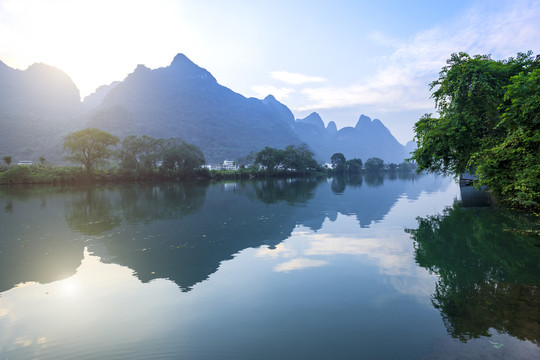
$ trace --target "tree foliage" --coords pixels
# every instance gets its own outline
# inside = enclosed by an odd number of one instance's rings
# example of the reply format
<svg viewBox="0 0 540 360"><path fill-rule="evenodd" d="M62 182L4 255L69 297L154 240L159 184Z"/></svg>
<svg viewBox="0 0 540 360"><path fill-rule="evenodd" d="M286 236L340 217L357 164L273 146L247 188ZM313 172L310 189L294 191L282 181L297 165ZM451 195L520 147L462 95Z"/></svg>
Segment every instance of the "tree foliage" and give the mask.
<svg viewBox="0 0 540 360"><path fill-rule="evenodd" d="M346 168L346 160L345 156L341 153L334 153L331 157L331 161L332 167L336 173L341 173L345 172Z"/></svg>
<svg viewBox="0 0 540 360"><path fill-rule="evenodd" d="M87 173L91 173L94 168L105 163L107 159L109 159L113 153L110 147L115 146L119 141L118 137L115 136L95 128L87 129L72 133L65 138L63 147L69 149L70 153L65 158L66 160L83 165L86 169Z"/></svg>
<svg viewBox="0 0 540 360"><path fill-rule="evenodd" d="M144 171L151 171L157 169L158 162L161 158L160 151L160 140L146 136L138 137L134 135L131 135L126 137L122 140L120 148L117 152L117 156L120 161L121 168L135 170L139 172Z"/></svg>
<svg viewBox="0 0 540 360"><path fill-rule="evenodd" d="M314 158L314 154L305 143L300 145L288 145L284 150L267 147L255 154L255 163L263 167L269 173L274 173L278 168L289 171L293 171L299 173L303 173L316 170L318 167L318 163Z"/></svg>
<svg viewBox="0 0 540 360"><path fill-rule="evenodd" d="M507 60L497 61L485 55L470 56L466 53L452 54L436 81L430 83L439 117L426 114L415 124L414 131L418 147L412 154L412 158L418 165L418 169L457 176L466 171L477 172L479 185L486 185L503 200L514 206L539 209L540 205L539 117L540 107L540 83L539 62L533 60L532 51Z"/></svg>
<svg viewBox="0 0 540 360"><path fill-rule="evenodd" d="M361 172L363 167L363 163L361 159L355 158L354 158L346 161L346 168L348 173L359 173Z"/></svg>
<svg viewBox="0 0 540 360"><path fill-rule="evenodd" d="M203 153L199 147L188 143L179 138L159 139L153 138L145 135L141 137L131 135L123 139L120 148L117 153L121 168L127 170L132 170L138 173L150 173L161 168L166 171L173 172L190 173L199 168L205 163L205 158Z"/></svg>
<svg viewBox="0 0 540 360"><path fill-rule="evenodd" d="M185 174L190 173L201 167L205 162L204 155L200 148L195 145L187 143L179 138L171 138L162 143L162 167L167 170L180 172Z"/></svg>
<svg viewBox="0 0 540 360"><path fill-rule="evenodd" d="M384 170L384 161L381 159L376 157L372 157L367 160L365 164L365 170L368 172L379 172L383 170Z"/></svg>
<svg viewBox="0 0 540 360"><path fill-rule="evenodd" d="M12 161L12 157L10 156L5 156L4 155L3 160L8 167L9 167Z"/></svg>

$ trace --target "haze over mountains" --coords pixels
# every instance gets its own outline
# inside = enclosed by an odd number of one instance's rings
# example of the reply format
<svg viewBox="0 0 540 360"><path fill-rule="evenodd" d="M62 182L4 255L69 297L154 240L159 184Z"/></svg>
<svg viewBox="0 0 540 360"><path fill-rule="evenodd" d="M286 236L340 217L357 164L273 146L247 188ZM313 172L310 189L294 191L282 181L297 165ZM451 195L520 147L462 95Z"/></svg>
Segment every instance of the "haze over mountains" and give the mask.
<svg viewBox="0 0 540 360"><path fill-rule="evenodd" d="M399 143L381 121L361 115L355 127L346 127L339 130L333 120L326 126L318 114L314 113L303 119L295 119L290 109L270 95L263 99L247 98L219 84L210 72L196 65L183 54L178 54L169 66L152 70L141 64L122 81L101 87L81 102L78 89L70 78L60 70L44 64L36 64L23 71L13 69L0 62L0 156L11 155L16 160L37 160L41 155L50 161L59 162L62 157L62 138L71 132L89 127L95 127L123 138L128 135L146 135L158 138L179 137L200 147L209 163L221 162L225 159L237 159L267 146L283 148L287 145L305 143L313 150L320 162L329 162L332 153L341 152L348 158L367 158L377 156L388 162L400 162L407 157L409 150Z"/></svg>

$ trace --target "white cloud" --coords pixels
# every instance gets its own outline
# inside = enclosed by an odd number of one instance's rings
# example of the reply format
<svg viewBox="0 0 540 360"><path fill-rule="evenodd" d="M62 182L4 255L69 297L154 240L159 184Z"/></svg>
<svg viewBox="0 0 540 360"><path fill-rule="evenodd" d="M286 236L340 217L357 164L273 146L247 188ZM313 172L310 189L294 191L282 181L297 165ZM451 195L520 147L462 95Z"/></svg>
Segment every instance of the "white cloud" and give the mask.
<svg viewBox="0 0 540 360"><path fill-rule="evenodd" d="M290 88L284 87L279 88L274 86L268 85L260 85L251 87L252 91L254 91L259 98L263 98L270 94L274 96L279 102L287 98L290 94L294 92L294 89Z"/></svg>
<svg viewBox="0 0 540 360"><path fill-rule="evenodd" d="M373 105L384 111L393 111L419 109L433 109L434 104L429 92L429 84L437 78L439 72L452 53L463 51L473 54L491 54L493 59L503 59L531 49L540 51L540 1L523 1L499 5L494 13L489 4L478 5L450 23L418 33L412 40L406 43L398 43L377 32L370 33L370 39L396 47L391 55L380 59L382 64L374 76L362 83L357 83L342 87L312 87L303 89L302 93L307 96L307 105L295 110L301 111L355 106L360 105Z"/></svg>
<svg viewBox="0 0 540 360"><path fill-rule="evenodd" d="M298 73L293 73L285 71L275 71L271 73L272 78L291 84L298 85L306 83L317 82L324 82L328 80L324 78L316 76L310 76Z"/></svg>

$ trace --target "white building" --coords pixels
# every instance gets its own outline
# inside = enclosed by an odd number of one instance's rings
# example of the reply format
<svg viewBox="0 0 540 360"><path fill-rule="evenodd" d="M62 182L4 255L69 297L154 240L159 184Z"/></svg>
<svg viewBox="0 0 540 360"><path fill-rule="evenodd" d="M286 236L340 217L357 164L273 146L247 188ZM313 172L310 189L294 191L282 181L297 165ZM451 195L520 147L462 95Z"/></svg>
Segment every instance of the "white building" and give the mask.
<svg viewBox="0 0 540 360"><path fill-rule="evenodd" d="M222 167L222 170L237 170L237 168L234 161L224 160Z"/></svg>

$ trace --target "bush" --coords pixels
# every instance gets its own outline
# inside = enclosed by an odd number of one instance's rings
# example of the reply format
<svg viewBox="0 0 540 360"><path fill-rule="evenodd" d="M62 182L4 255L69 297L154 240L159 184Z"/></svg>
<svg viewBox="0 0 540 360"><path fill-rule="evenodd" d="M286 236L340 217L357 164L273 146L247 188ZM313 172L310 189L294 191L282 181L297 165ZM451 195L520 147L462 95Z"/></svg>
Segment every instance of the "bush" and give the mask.
<svg viewBox="0 0 540 360"><path fill-rule="evenodd" d="M32 177L32 172L28 166L17 166L12 169L6 171L0 174L0 183L3 184L26 183L29 182Z"/></svg>

